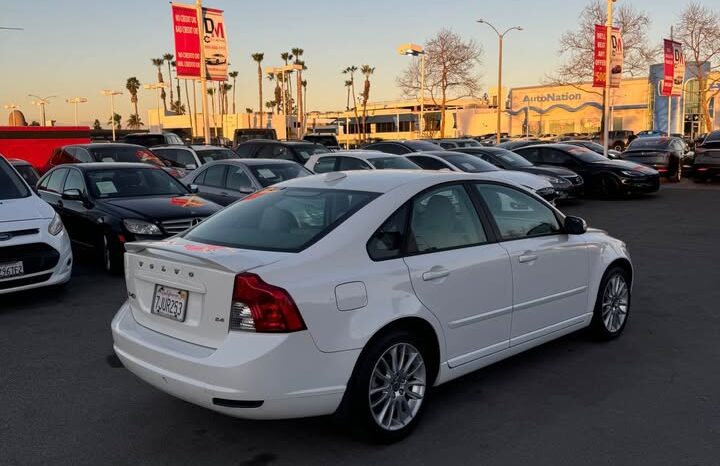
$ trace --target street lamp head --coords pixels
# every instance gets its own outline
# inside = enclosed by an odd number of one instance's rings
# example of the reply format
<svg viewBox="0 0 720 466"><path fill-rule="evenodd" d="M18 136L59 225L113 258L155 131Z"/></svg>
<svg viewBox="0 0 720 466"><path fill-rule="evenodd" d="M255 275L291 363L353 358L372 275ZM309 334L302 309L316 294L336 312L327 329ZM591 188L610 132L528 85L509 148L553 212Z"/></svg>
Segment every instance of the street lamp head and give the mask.
<svg viewBox="0 0 720 466"><path fill-rule="evenodd" d="M516 26L516 28L518 31L522 31L525 29L521 26Z"/></svg>
<svg viewBox="0 0 720 466"><path fill-rule="evenodd" d="M481 19L478 19L477 22L480 23L485 23L485 20Z"/></svg>

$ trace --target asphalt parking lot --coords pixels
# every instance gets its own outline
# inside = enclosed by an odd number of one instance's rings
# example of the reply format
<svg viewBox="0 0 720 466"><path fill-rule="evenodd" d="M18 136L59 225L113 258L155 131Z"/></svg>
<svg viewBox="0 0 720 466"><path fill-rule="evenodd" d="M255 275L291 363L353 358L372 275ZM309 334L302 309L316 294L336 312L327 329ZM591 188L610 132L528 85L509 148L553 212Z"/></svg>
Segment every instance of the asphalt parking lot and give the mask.
<svg viewBox="0 0 720 466"><path fill-rule="evenodd" d="M214 465L362 465L385 464L441 465L588 465L717 466L720 460L720 186L684 184L680 186L665 185L657 195L631 200L577 202L563 207L566 212L586 218L591 226L602 228L627 242L637 270L631 319L621 340L602 344L588 340L584 334L575 334L439 387L419 429L405 442L389 446L369 445L348 436L330 418L261 423L234 419L177 400L148 386L114 362L109 323L124 297L123 279L107 276L86 257L80 257L72 283L60 294L43 291L0 297L0 465Z"/></svg>

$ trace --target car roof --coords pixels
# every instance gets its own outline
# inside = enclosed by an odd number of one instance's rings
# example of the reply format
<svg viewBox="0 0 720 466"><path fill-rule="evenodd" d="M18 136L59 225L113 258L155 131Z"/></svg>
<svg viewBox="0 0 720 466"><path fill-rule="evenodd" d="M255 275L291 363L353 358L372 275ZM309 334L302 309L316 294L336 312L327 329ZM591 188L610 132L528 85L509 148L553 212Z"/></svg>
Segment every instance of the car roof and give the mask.
<svg viewBox="0 0 720 466"><path fill-rule="evenodd" d="M190 148L196 151L211 150L228 150L232 151L232 150L226 147L219 146L213 145L191 145ZM173 146L166 146L169 147L173 147ZM178 147L179 146L175 146L174 147Z"/></svg>
<svg viewBox="0 0 720 466"><path fill-rule="evenodd" d="M449 181L457 181L470 179L493 181L497 180L491 176L484 177L482 173L472 173L445 171L419 170L364 170L333 172L289 180L275 186L299 188L317 188L386 193L398 187L411 183L430 186Z"/></svg>
<svg viewBox="0 0 720 466"><path fill-rule="evenodd" d="M90 163L66 164L55 166L53 170L61 168L74 167L84 171L92 171L102 169L155 169L162 170L162 168L153 165L142 163L103 162L92 162Z"/></svg>
<svg viewBox="0 0 720 466"><path fill-rule="evenodd" d="M377 158L383 158L402 157L400 155L392 154L374 150L345 150L341 151L337 151L319 154L315 154L316 158L333 157L353 157L365 160Z"/></svg>
<svg viewBox="0 0 720 466"><path fill-rule="evenodd" d="M102 147L132 147L140 149L147 149L143 146L134 144L122 143L112 142L114 143L97 143L75 144L71 144L63 146L63 148L74 147L86 148L86 149Z"/></svg>
<svg viewBox="0 0 720 466"><path fill-rule="evenodd" d="M13 158L7 158L6 160L12 165L31 165L30 162L21 159Z"/></svg>
<svg viewBox="0 0 720 466"><path fill-rule="evenodd" d="M454 151L442 150L444 151L436 150L430 151L421 151L409 154L404 154L407 156L430 155L441 158L445 158L450 155L463 154L459 151Z"/></svg>
<svg viewBox="0 0 720 466"><path fill-rule="evenodd" d="M297 162L289 160L280 159L254 158L236 158L232 159L217 160L210 162L206 163L203 167L210 165L219 164L232 164L249 166L266 165L278 165L297 164Z"/></svg>

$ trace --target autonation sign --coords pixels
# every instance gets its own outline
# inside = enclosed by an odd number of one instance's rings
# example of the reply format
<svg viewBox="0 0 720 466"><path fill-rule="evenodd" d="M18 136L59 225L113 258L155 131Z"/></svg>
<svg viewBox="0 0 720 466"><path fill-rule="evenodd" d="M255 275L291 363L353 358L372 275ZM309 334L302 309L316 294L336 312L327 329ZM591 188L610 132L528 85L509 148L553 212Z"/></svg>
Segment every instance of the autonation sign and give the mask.
<svg viewBox="0 0 720 466"><path fill-rule="evenodd" d="M555 93L549 92L549 93L538 95L532 96L526 95L523 100L524 103L530 103L537 102L541 103L552 102L557 102L576 101L582 100L582 93Z"/></svg>

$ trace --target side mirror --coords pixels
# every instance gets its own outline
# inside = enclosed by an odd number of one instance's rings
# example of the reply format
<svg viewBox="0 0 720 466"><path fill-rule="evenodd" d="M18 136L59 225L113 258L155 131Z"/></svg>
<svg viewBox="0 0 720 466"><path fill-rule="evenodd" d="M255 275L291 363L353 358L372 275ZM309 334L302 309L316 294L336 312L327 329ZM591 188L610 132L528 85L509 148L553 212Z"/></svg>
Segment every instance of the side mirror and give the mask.
<svg viewBox="0 0 720 466"><path fill-rule="evenodd" d="M566 233L572 235L579 235L583 234L587 232L587 224L585 220L579 217L567 216L564 222L564 228Z"/></svg>
<svg viewBox="0 0 720 466"><path fill-rule="evenodd" d="M80 201L86 200L82 192L78 189L68 189L63 192L61 196L63 200Z"/></svg>
<svg viewBox="0 0 720 466"><path fill-rule="evenodd" d="M240 193L247 194L251 194L255 192L255 190L253 187L249 186L243 186L238 189L238 190Z"/></svg>
<svg viewBox="0 0 720 466"><path fill-rule="evenodd" d="M190 184L188 187L192 194L193 193L197 193L199 192L199 188L198 185L194 184Z"/></svg>
<svg viewBox="0 0 720 466"><path fill-rule="evenodd" d="M185 169L190 170L194 170L198 167L194 164L187 164L186 166L185 164Z"/></svg>

